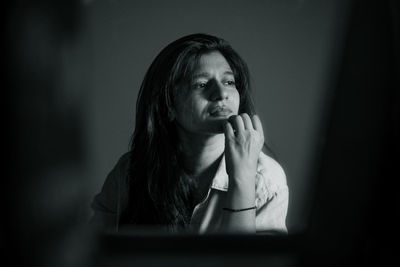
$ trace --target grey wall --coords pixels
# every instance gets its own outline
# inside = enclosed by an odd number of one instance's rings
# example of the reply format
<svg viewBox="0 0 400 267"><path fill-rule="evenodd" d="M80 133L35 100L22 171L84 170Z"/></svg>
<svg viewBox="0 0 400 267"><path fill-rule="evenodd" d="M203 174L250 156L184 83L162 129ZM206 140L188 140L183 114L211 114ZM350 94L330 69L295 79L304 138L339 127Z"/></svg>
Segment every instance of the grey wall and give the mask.
<svg viewBox="0 0 400 267"><path fill-rule="evenodd" d="M251 72L257 109L262 119L267 141L276 153L281 164L286 171L290 193L288 229L294 232L304 229L304 217L308 213L312 166L317 137L333 62L340 47L341 32L336 30L346 21L343 1L289 0L251 1L142 1L85 1L83 26L77 44L67 49L64 59L65 73L69 75L68 81L79 81L79 96L83 101L82 115L84 119L87 157L87 175L90 179L90 196L100 190L106 176L123 153L127 151L131 133L134 128L134 112L137 93L144 75L152 60L165 45L186 34L201 32L217 35L229 41L248 63Z"/></svg>

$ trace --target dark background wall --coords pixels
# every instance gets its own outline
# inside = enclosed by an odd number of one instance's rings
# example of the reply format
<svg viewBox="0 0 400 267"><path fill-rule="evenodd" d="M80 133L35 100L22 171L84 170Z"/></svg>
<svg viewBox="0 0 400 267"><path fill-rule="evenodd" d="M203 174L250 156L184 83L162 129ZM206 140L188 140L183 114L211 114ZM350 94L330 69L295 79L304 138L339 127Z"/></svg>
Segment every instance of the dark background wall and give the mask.
<svg viewBox="0 0 400 267"><path fill-rule="evenodd" d="M316 135L325 103L328 82L331 77L333 60L338 57L343 33L340 29L347 19L345 1L297 1L293 0L247 1L138 1L90 1L85 7L86 20L84 40L79 43L88 49L87 59L91 62L85 76L88 87L84 88L87 98L84 109L87 120L86 129L89 175L93 185L90 191L94 194L99 190L106 176L121 155L128 150L128 145L134 125L134 112L137 93L145 73L151 62L161 49L170 42L186 34L201 32L217 35L229 41L248 63L252 77L256 106L262 119L267 142L276 153L281 164L286 171L290 192L290 203L287 223L290 230L297 231L303 228L304 215L308 212L306 202L310 192L310 168L313 162L312 158L316 145ZM78 58L75 64L79 65L82 58Z"/></svg>

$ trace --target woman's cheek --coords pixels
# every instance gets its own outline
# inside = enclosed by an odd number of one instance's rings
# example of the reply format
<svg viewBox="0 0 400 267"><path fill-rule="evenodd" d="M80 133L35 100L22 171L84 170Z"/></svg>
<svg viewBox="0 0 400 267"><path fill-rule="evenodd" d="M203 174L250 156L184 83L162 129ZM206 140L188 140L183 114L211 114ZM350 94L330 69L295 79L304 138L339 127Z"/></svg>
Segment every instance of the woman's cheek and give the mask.
<svg viewBox="0 0 400 267"><path fill-rule="evenodd" d="M237 90L236 89L233 96L235 108L235 113L238 114L239 110L240 100L240 96Z"/></svg>

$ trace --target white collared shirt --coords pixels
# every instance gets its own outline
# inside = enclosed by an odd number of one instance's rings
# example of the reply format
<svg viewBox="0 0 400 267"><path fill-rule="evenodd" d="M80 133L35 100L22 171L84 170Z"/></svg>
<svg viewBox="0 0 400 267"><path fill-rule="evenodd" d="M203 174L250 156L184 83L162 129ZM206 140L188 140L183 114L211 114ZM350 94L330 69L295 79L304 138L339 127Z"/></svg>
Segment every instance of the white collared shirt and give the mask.
<svg viewBox="0 0 400 267"><path fill-rule="evenodd" d="M264 232L271 233L287 233L287 228L285 223L288 205L288 190L285 173L279 164L273 159L261 152L259 157L256 178L256 198L255 202L256 210L256 231L260 233ZM94 214L91 221L103 228L110 228L118 231L120 215L127 204L127 190L125 186L128 173L129 152L122 156L107 178L100 193L96 195L92 203ZM212 181L206 197L202 202L195 206L191 219L191 230L201 234L216 231L219 229L222 217L222 210L225 197L229 187L229 180L225 165L225 158L223 157Z"/></svg>
<svg viewBox="0 0 400 267"><path fill-rule="evenodd" d="M256 232L274 232L287 233L286 222L285 224L288 206L288 190L285 173L280 165L273 159L261 152L259 157L256 178L256 198L255 202L256 210ZM193 212L191 220L191 229L200 233L205 233L217 231L220 226L222 218L222 210L229 187L229 178L226 170L225 159L223 155L218 168L209 188L207 195L204 200L196 206Z"/></svg>

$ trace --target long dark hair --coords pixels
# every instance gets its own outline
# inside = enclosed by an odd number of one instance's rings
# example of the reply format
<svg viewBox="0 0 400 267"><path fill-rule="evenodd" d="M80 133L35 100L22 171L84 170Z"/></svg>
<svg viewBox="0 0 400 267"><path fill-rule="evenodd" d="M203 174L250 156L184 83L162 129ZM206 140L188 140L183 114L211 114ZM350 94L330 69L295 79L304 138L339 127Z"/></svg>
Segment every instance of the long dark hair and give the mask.
<svg viewBox="0 0 400 267"><path fill-rule="evenodd" d="M178 141L176 127L173 121L169 120L168 113L174 106L174 92L178 84L189 79L201 55L214 51L220 52L228 62L234 74L236 86L240 95L239 113L254 113L253 103L251 99L249 73L246 63L242 59L224 39L205 34L193 34L181 38L173 42L164 48L153 61L145 76L140 89L136 105L136 124L131 143L129 175L127 182L129 197L128 205L121 217L120 224L152 225L162 225L172 229L177 229L188 225L195 204L194 197L195 184L186 176L182 174L178 151Z"/></svg>

